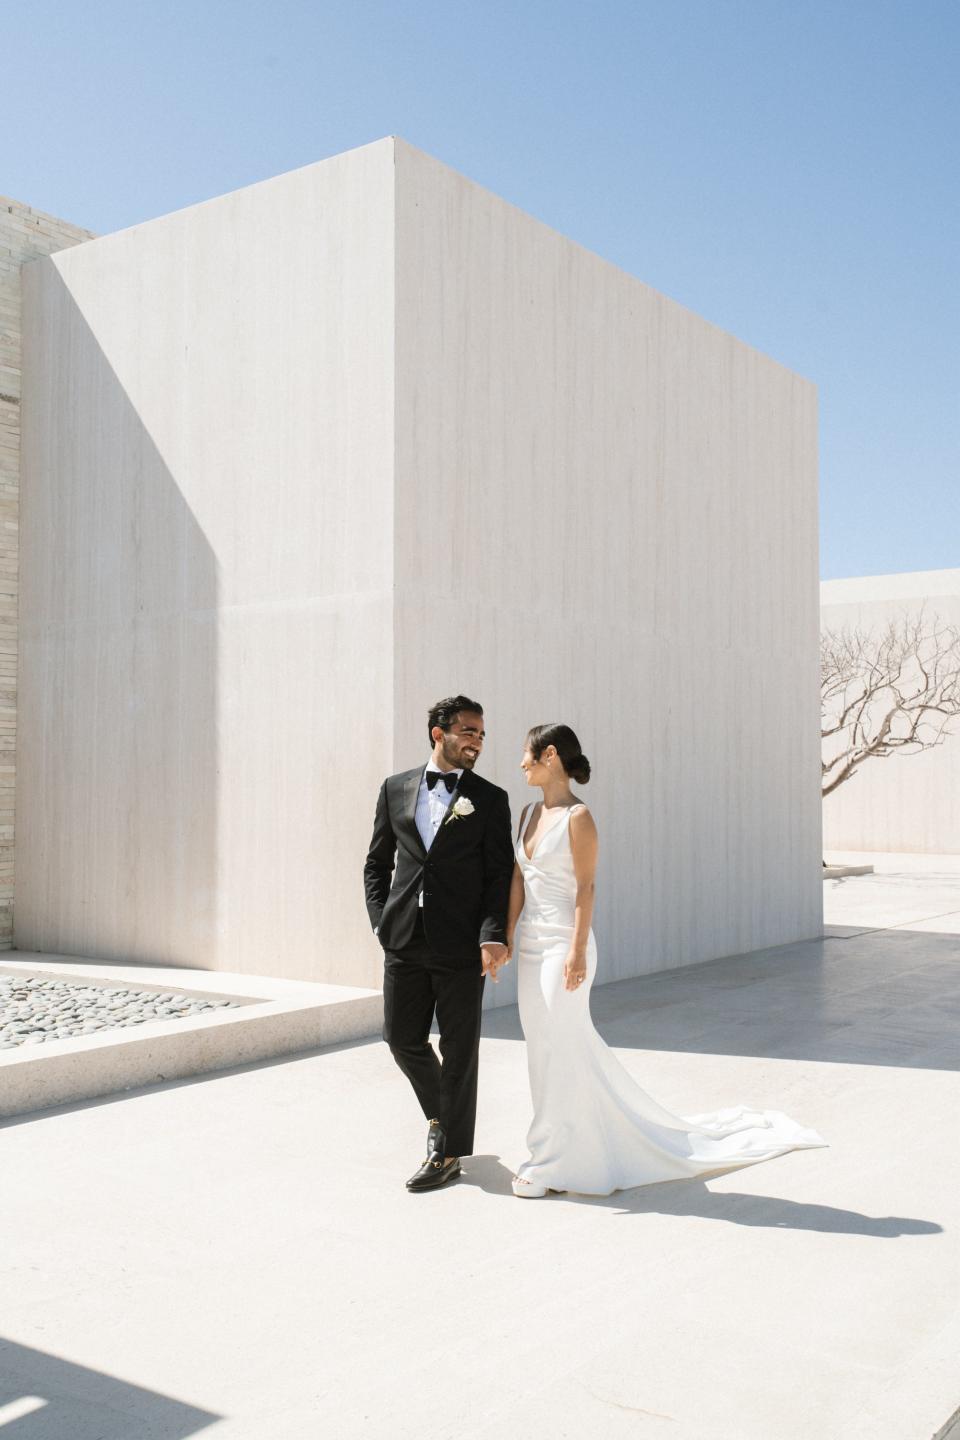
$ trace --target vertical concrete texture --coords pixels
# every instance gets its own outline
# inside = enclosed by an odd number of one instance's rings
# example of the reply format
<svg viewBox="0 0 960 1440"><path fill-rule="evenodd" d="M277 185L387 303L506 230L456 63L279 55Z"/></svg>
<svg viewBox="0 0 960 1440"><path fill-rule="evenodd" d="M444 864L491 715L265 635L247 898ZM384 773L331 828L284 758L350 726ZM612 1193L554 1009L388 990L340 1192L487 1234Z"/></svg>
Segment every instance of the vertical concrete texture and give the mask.
<svg viewBox="0 0 960 1440"><path fill-rule="evenodd" d="M380 776L425 759L427 703L460 688L484 701L490 739L481 770L509 788L515 814L528 797L518 767L525 729L546 719L574 724L596 769L588 797L602 830L597 922L605 980L806 938L820 931L815 390L811 384L400 141L387 140L36 264L30 277L29 582L22 673L36 727L21 779L25 884L17 909L18 944L359 984L377 983L380 955L365 923L359 877ZM491 1004L514 999L511 972L491 994Z"/></svg>
<svg viewBox="0 0 960 1440"><path fill-rule="evenodd" d="M17 711L17 621L19 550L21 356L21 270L25 261L70 247L91 237L89 232L11 199L0 196L0 949L10 949L13 930L15 763Z"/></svg>
<svg viewBox="0 0 960 1440"><path fill-rule="evenodd" d="M923 752L866 761L851 778L823 800L823 834L825 850L960 854L960 722L954 720L943 743ZM960 569L832 580L821 584L821 624L835 630L859 628L867 634L881 632L889 623L924 615L929 623L936 617L946 626L960 627Z"/></svg>
<svg viewBox="0 0 960 1440"><path fill-rule="evenodd" d="M482 771L509 786L514 814L530 798L518 771L525 732L532 724L560 720L573 725L595 770L585 794L602 833L596 919L602 979L610 980L813 936L821 927L818 754L816 393L812 384L418 151L397 142L396 720L399 761L419 758L423 701L461 686L485 703L489 740ZM495 995L502 1004L515 998L515 979L507 969Z"/></svg>
<svg viewBox="0 0 960 1440"><path fill-rule="evenodd" d="M376 948L358 898L360 862L377 783L392 761L393 156L383 143L106 237L26 268L25 479L21 682L27 722L21 730L18 947L339 981L370 972Z"/></svg>

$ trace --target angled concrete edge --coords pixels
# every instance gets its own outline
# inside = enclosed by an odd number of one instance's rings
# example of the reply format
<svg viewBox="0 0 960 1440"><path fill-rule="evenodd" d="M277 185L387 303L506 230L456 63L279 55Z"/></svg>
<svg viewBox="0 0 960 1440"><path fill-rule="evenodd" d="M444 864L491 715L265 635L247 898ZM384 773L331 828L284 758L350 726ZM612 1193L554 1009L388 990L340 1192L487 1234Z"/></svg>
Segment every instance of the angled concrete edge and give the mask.
<svg viewBox="0 0 960 1440"><path fill-rule="evenodd" d="M940 1430L938 1430L932 1440L960 1440L960 1409L958 1409Z"/></svg>
<svg viewBox="0 0 960 1440"><path fill-rule="evenodd" d="M20 1049L0 1055L0 1118L6 1118L165 1081L187 1077L375 1035L382 1027L382 994L376 990L279 980L268 977L140 965L130 966L13 951L0 964L0 974L72 979L84 984L119 985L159 991L172 988L183 994L238 1001L237 1008L160 1021Z"/></svg>

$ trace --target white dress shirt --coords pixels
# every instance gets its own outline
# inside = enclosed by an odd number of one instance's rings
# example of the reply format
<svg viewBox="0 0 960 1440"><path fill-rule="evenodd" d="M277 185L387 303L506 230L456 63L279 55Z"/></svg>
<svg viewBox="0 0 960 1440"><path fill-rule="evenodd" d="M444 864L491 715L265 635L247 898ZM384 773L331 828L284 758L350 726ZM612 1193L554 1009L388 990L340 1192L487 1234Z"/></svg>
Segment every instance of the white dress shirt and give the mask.
<svg viewBox="0 0 960 1440"><path fill-rule="evenodd" d="M429 852L436 835L447 814L453 795L444 784L438 783L431 789L427 786L426 772L451 773L456 775L458 784L462 772L462 768L452 772L441 772L439 767L431 759L427 764L420 785L416 807L415 822L425 848ZM419 897L419 906L423 906L422 888Z"/></svg>

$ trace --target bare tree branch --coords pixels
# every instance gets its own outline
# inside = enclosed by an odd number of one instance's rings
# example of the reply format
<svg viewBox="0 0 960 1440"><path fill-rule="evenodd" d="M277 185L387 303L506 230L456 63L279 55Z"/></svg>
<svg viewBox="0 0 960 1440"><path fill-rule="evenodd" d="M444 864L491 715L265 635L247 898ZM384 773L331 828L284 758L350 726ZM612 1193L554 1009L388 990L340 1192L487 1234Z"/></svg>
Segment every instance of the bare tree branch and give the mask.
<svg viewBox="0 0 960 1440"><path fill-rule="evenodd" d="M960 628L942 624L936 615L927 622L923 606L916 615L904 614L878 631L865 632L860 629L823 630L821 636L822 792L826 797L853 776L866 759L885 759L896 753L913 754L943 743L954 732L950 724L960 716Z"/></svg>

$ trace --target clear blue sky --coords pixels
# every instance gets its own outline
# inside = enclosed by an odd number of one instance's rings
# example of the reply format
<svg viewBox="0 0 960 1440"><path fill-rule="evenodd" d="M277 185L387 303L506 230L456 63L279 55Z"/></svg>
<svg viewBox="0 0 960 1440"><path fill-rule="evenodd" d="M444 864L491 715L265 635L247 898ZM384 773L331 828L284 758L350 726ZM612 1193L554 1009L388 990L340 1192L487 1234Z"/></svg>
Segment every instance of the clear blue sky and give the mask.
<svg viewBox="0 0 960 1440"><path fill-rule="evenodd" d="M958 197L960 5L956 0L504 0L396 0L159 0L143 5L124 0L34 0L3 9L4 137L0 192L102 233L129 225L390 134L398 134L816 382L820 396L823 577L960 566L960 313Z"/></svg>

